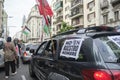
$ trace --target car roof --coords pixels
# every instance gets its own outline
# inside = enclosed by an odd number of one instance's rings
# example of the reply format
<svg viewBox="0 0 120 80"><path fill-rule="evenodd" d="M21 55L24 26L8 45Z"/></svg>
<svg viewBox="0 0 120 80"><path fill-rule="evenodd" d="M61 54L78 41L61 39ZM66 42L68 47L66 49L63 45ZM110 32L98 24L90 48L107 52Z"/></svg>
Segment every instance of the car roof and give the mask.
<svg viewBox="0 0 120 80"><path fill-rule="evenodd" d="M119 35L120 35L120 32L116 32L114 27L104 26L93 26L95 27L83 28L75 30L72 31L72 30L68 32L63 33L53 36L53 39L58 39L67 38L74 37L72 38L76 37L89 38L87 37L95 38L105 36Z"/></svg>

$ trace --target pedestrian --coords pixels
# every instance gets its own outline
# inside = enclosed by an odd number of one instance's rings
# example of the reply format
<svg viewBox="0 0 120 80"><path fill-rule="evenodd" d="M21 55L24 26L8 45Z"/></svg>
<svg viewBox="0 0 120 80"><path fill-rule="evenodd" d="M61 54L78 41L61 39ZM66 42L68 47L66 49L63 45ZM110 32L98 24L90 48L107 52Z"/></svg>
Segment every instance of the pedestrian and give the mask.
<svg viewBox="0 0 120 80"><path fill-rule="evenodd" d="M20 45L18 43L19 41L16 37L14 40L14 44L16 48L17 56L16 65L18 69L19 67L19 63L20 51Z"/></svg>
<svg viewBox="0 0 120 80"><path fill-rule="evenodd" d="M17 56L16 52L15 47L13 43L10 41L12 40L10 36L9 38L8 36L7 41L4 45L4 46L3 50L5 54L4 53L5 65L5 78L8 78L9 76L10 66L11 68L12 75L15 75L17 73L16 70L15 66L16 54Z"/></svg>

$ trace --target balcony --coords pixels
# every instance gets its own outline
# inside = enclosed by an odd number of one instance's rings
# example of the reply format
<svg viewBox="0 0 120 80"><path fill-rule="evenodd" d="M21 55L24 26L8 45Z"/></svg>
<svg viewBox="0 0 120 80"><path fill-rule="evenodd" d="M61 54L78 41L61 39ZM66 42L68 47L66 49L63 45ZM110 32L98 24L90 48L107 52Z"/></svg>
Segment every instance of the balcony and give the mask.
<svg viewBox="0 0 120 80"><path fill-rule="evenodd" d="M77 8L72 11L71 12L71 17L70 15L71 19L84 15L83 14L83 10L78 8Z"/></svg>
<svg viewBox="0 0 120 80"><path fill-rule="evenodd" d="M63 9L63 1L60 1L56 3L54 9L55 11L59 11Z"/></svg>
<svg viewBox="0 0 120 80"><path fill-rule="evenodd" d="M63 13L60 13L56 15L56 19L59 18L63 18Z"/></svg>
<svg viewBox="0 0 120 80"><path fill-rule="evenodd" d="M72 26L75 27L79 27L83 26L83 24L79 19L79 18L72 20Z"/></svg>
<svg viewBox="0 0 120 80"><path fill-rule="evenodd" d="M109 5L108 1L103 1L100 6L102 10L105 9L109 7Z"/></svg>
<svg viewBox="0 0 120 80"><path fill-rule="evenodd" d="M120 4L120 0L111 0L111 3L113 7L119 4Z"/></svg>
<svg viewBox="0 0 120 80"><path fill-rule="evenodd" d="M71 3L71 9L72 9L80 5L83 5L83 0L73 0Z"/></svg>
<svg viewBox="0 0 120 80"><path fill-rule="evenodd" d="M55 25L60 25L62 23L63 19L64 18L58 18L55 23Z"/></svg>

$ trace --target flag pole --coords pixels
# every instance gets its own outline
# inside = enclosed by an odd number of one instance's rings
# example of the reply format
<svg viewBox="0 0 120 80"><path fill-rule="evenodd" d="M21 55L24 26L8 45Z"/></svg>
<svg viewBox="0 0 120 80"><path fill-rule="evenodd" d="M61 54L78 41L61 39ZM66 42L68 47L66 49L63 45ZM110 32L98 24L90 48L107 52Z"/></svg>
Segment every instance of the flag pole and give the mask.
<svg viewBox="0 0 120 80"><path fill-rule="evenodd" d="M51 26L50 22L47 19L46 17L47 17L48 14L50 17L51 18L51 16L54 14L52 12L50 8L48 8L49 7L49 5L46 0L36 0L36 2L38 1L39 2L39 8L40 8L39 11L41 15L43 15L44 18L46 22L47 27L48 26L48 30L50 34L50 39L51 39L52 45L53 46L53 54L55 54L55 47L54 47L54 42L52 38L52 34L51 35L50 26ZM48 6L46 11L42 8L45 7L47 5ZM49 9L49 13L48 12L46 12ZM46 5L45 5L45 2L46 2ZM42 11L40 9L42 9ZM44 2L45 1L45 2Z"/></svg>
<svg viewBox="0 0 120 80"><path fill-rule="evenodd" d="M53 49L53 54L55 54L55 49L54 42L52 38L52 34L50 30L50 25L51 25L49 21L48 26L48 30L50 34L50 38L52 43ZM51 18L51 17L50 16L50 18Z"/></svg>

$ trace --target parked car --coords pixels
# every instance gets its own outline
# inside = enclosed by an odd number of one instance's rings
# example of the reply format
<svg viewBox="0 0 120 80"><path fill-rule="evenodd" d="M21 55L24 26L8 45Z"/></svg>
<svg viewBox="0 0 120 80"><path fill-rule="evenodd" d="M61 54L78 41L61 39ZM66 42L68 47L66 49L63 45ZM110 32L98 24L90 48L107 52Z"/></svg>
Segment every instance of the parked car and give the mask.
<svg viewBox="0 0 120 80"><path fill-rule="evenodd" d="M5 41L3 38L0 38L0 68L4 67L4 53L3 49Z"/></svg>
<svg viewBox="0 0 120 80"><path fill-rule="evenodd" d="M29 61L30 61L32 53L31 55L30 51L29 53L30 47L32 44L23 44L21 47L21 58L23 63L25 63Z"/></svg>
<svg viewBox="0 0 120 80"><path fill-rule="evenodd" d="M78 30L72 34L65 34L67 33L60 34L52 38L54 40L49 40L42 43L41 44L36 51L36 52L33 50L30 51L33 53L32 58L29 65L29 72L31 76L35 76L40 80L120 80L120 32L115 32L115 28L104 26L94 26L96 27L91 27Z"/></svg>

